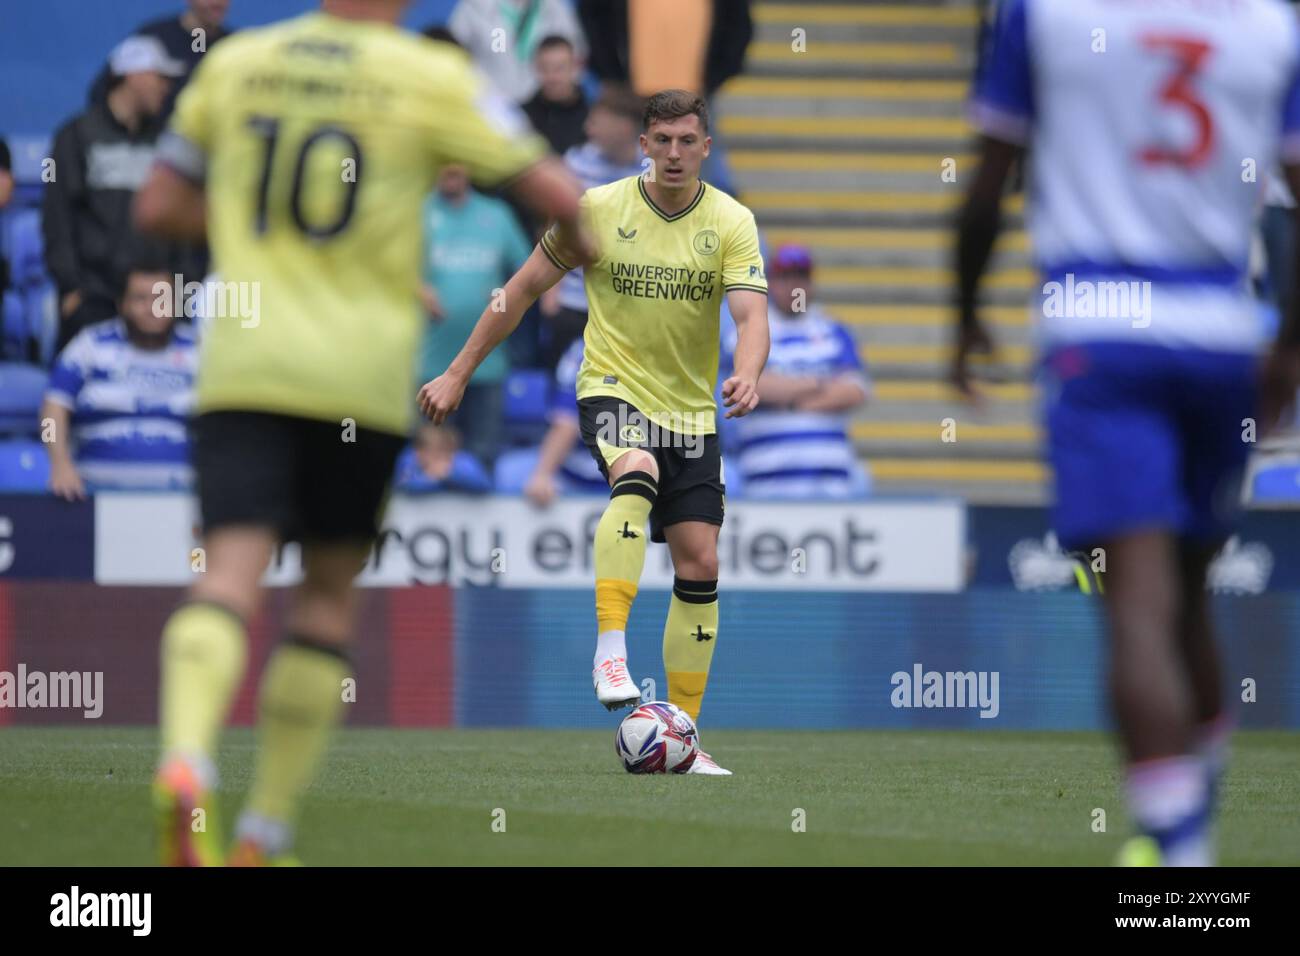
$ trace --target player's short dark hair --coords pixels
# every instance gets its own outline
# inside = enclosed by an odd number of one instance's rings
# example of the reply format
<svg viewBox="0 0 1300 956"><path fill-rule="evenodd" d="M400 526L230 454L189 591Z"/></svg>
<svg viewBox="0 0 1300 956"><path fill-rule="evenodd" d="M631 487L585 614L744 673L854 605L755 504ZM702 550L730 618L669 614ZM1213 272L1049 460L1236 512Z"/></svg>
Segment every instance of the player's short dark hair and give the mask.
<svg viewBox="0 0 1300 956"><path fill-rule="evenodd" d="M645 105L644 100L638 96L628 87L622 84L608 83L602 87L592 107L604 109L629 120L634 123L642 118Z"/></svg>
<svg viewBox="0 0 1300 956"><path fill-rule="evenodd" d="M169 282L174 281L173 276L177 272L176 263L162 250L151 248L151 243L139 242L140 249L128 254L117 270L117 290L119 299L124 298L132 276L143 274L161 274L167 276Z"/></svg>
<svg viewBox="0 0 1300 956"><path fill-rule="evenodd" d="M574 45L568 38L558 34L551 34L543 38L538 44L534 56L538 55L547 50L558 48L563 48L572 53L576 53Z"/></svg>
<svg viewBox="0 0 1300 956"><path fill-rule="evenodd" d="M698 95L689 91L680 89L668 89L654 94L646 101L643 113L643 129L647 131L654 122L669 121L693 114L698 117L703 132L707 134L709 129L708 110L704 99Z"/></svg>

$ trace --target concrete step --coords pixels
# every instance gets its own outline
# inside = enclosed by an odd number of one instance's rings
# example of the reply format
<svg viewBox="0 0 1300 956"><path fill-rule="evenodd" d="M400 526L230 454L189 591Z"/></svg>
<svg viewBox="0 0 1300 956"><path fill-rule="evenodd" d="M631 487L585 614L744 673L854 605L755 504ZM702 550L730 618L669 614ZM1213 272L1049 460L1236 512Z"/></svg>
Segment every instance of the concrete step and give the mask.
<svg viewBox="0 0 1300 956"><path fill-rule="evenodd" d="M940 102L965 102L969 91L968 77L956 80L889 79L801 76L775 76L745 73L732 79L716 94L723 103L733 97L766 98L771 100L844 101L848 103L886 101L913 103Z"/></svg>
<svg viewBox="0 0 1300 956"><path fill-rule="evenodd" d="M755 214L761 229L798 226L832 228L951 228L954 216L965 197L956 186L945 184L945 190L902 192L883 190L878 191L766 190L745 188L742 181L739 199ZM1023 227L1023 199L1019 196L1009 196L1003 205L1003 228L1012 231Z"/></svg>
<svg viewBox="0 0 1300 956"><path fill-rule="evenodd" d="M878 29L904 27L973 29L978 21L978 9L974 3L933 3L915 2L905 3L860 0L852 3L780 2L755 4L753 17L758 28L785 24L830 25L843 28L864 26Z"/></svg>
<svg viewBox="0 0 1300 956"><path fill-rule="evenodd" d="M963 196L968 171L973 178L973 168L957 169L958 183L947 183L942 181L944 157L939 151L928 162L913 171L841 171L826 169L757 170L746 173L744 179L745 189L766 192L797 191L809 185L812 179L819 190L840 191L847 193L872 192L919 194L931 190L937 195L953 191Z"/></svg>
<svg viewBox="0 0 1300 956"><path fill-rule="evenodd" d="M963 117L955 116L916 117L912 116L820 116L728 115L723 113L716 126L726 138L729 148L757 148L821 150L867 151L892 145L895 150L941 151L944 157L971 150L975 132Z"/></svg>
<svg viewBox="0 0 1300 956"><path fill-rule="evenodd" d="M762 234L771 252L783 245L792 243L806 246L812 253L816 267L860 264L948 267L954 255L955 234L951 228L905 229L873 228L796 227L782 226L763 229ZM1028 248L1028 237L1022 230L1002 233L995 248L993 264L995 268L1010 266L1027 269L1034 263Z"/></svg>
<svg viewBox="0 0 1300 956"><path fill-rule="evenodd" d="M740 116L794 117L807 116L880 118L935 117L959 118L965 114L966 100L956 96L931 98L871 97L820 97L815 94L759 92L753 93L739 92L729 85L725 95L716 101L713 112L717 118Z"/></svg>

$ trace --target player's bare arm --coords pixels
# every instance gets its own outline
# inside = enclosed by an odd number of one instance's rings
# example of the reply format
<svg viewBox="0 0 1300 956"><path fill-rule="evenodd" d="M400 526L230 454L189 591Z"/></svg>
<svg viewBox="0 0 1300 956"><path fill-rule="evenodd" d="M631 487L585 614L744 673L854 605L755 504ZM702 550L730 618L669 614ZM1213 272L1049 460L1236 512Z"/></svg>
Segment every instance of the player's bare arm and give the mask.
<svg viewBox="0 0 1300 956"><path fill-rule="evenodd" d="M207 234L206 198L204 188L163 163L155 163L145 183L134 197L132 212L135 225L140 231L171 239L197 241L205 241Z"/></svg>
<svg viewBox="0 0 1300 956"><path fill-rule="evenodd" d="M445 373L421 387L418 396L421 411L437 424L441 424L451 412L458 409L470 377L490 352L513 332L526 312L541 294L559 282L566 272L553 263L538 245L524 264L506 284L499 299L487 305L465 345Z"/></svg>
<svg viewBox="0 0 1300 956"><path fill-rule="evenodd" d="M727 293L727 302L736 325L738 335L734 363L734 374L724 381L722 388L723 402L730 410L725 414L725 418L742 417L753 411L759 404L758 381L768 357L770 345L770 336L767 314L767 298L765 294L747 289L737 289Z"/></svg>
<svg viewBox="0 0 1300 956"><path fill-rule="evenodd" d="M1300 300L1293 296L1289 313L1283 316L1277 339L1263 366L1260 385L1260 422L1264 432L1274 428L1287 410L1294 405L1300 384ZM1300 165L1285 165L1284 172L1293 195L1300 195ZM1291 276L1300 275L1300 245L1294 250L1298 258L1293 262ZM1300 207L1292 208L1292 213L1300 223Z"/></svg>
<svg viewBox="0 0 1300 956"><path fill-rule="evenodd" d="M979 283L988 264L1001 224L1001 200L1011 170L1023 151L1021 147L986 136L981 138L981 157L978 171L959 217L956 264L958 274L954 357L950 375L951 381L965 397L974 397L969 366L971 356L977 352L990 353L993 348L992 338L978 317L976 301Z"/></svg>
<svg viewBox="0 0 1300 956"><path fill-rule="evenodd" d="M52 422L52 440L44 443L50 460L50 489L53 494L66 500L83 500L86 496L85 487L73 459L69 440L65 437L70 434L71 412L66 406L47 397L42 404L40 415L42 421Z"/></svg>
<svg viewBox="0 0 1300 956"><path fill-rule="evenodd" d="M820 385L820 381L816 376L783 374L779 372L769 371L763 376L760 387L760 401L773 408L793 408L798 403L815 395Z"/></svg>
<svg viewBox="0 0 1300 956"><path fill-rule="evenodd" d="M577 419L565 416L555 418L544 437L539 450L538 462L524 489L525 495L536 504L547 507L557 496L559 491L556 478L561 466L574 447L575 442L580 439L580 428Z"/></svg>
<svg viewBox="0 0 1300 956"><path fill-rule="evenodd" d="M860 376L855 374L819 381L815 390L812 394L795 402L794 407L801 411L834 412L847 412L857 408L867 400L868 393Z"/></svg>
<svg viewBox="0 0 1300 956"><path fill-rule="evenodd" d="M591 263L597 255L594 239L582 223L579 211L580 189L562 163L551 156L529 168L510 187L511 194L544 221L552 221L558 224L554 238L558 251L565 254L564 261L578 267Z"/></svg>

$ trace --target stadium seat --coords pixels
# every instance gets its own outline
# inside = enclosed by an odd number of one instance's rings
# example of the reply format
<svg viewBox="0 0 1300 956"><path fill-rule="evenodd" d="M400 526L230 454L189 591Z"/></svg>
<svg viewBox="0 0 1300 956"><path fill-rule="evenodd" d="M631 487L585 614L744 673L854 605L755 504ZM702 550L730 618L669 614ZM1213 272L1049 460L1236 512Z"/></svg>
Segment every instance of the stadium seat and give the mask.
<svg viewBox="0 0 1300 956"><path fill-rule="evenodd" d="M26 333L25 301L18 290L6 290L3 301L2 326L2 344L0 344L0 354L7 356L16 356L21 354L21 343Z"/></svg>
<svg viewBox="0 0 1300 956"><path fill-rule="evenodd" d="M744 497L744 480L742 471L736 461L732 456L724 454L722 460L723 476L725 480L726 494L728 498L736 499Z"/></svg>
<svg viewBox="0 0 1300 956"><path fill-rule="evenodd" d="M48 455L42 443L32 439L17 439L0 442L0 493L39 493L47 490L49 477Z"/></svg>
<svg viewBox="0 0 1300 956"><path fill-rule="evenodd" d="M504 382L504 415L507 440L510 445L527 445L539 443L547 428L546 415L550 393L550 375L545 369L514 369Z"/></svg>
<svg viewBox="0 0 1300 956"><path fill-rule="evenodd" d="M35 436L39 430L38 416L47 380L47 374L40 368L22 363L4 362L0 364L0 435L12 435Z"/></svg>
<svg viewBox="0 0 1300 956"><path fill-rule="evenodd" d="M494 472L494 488L499 494L521 494L537 463L540 450L537 446L504 451L496 460Z"/></svg>
<svg viewBox="0 0 1300 956"><path fill-rule="evenodd" d="M1291 502L1300 501L1300 459L1291 458L1262 465L1255 471L1251 484L1251 496L1253 502Z"/></svg>
<svg viewBox="0 0 1300 956"><path fill-rule="evenodd" d="M34 361L47 366L53 359L53 346L57 336L56 291L45 269L40 214L36 208L9 208L0 219L0 245L10 266L10 287L5 296L2 354L4 360Z"/></svg>

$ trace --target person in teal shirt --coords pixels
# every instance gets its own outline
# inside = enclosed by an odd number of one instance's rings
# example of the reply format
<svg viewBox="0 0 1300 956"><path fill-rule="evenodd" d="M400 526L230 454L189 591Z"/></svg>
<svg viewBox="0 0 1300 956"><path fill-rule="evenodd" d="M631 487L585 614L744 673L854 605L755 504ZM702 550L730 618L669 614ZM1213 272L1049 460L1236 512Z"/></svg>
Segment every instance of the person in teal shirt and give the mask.
<svg viewBox="0 0 1300 956"><path fill-rule="evenodd" d="M533 248L506 202L472 190L465 167L453 165L443 171L436 191L425 205L422 298L431 321L425 336L421 364L422 381L429 381L443 373L465 344L484 309L492 302L493 296L530 255ZM472 376L459 409L448 418L464 438L464 448L476 456L490 472L501 445L503 430L503 386L510 369L507 349L498 347L485 359Z"/></svg>

